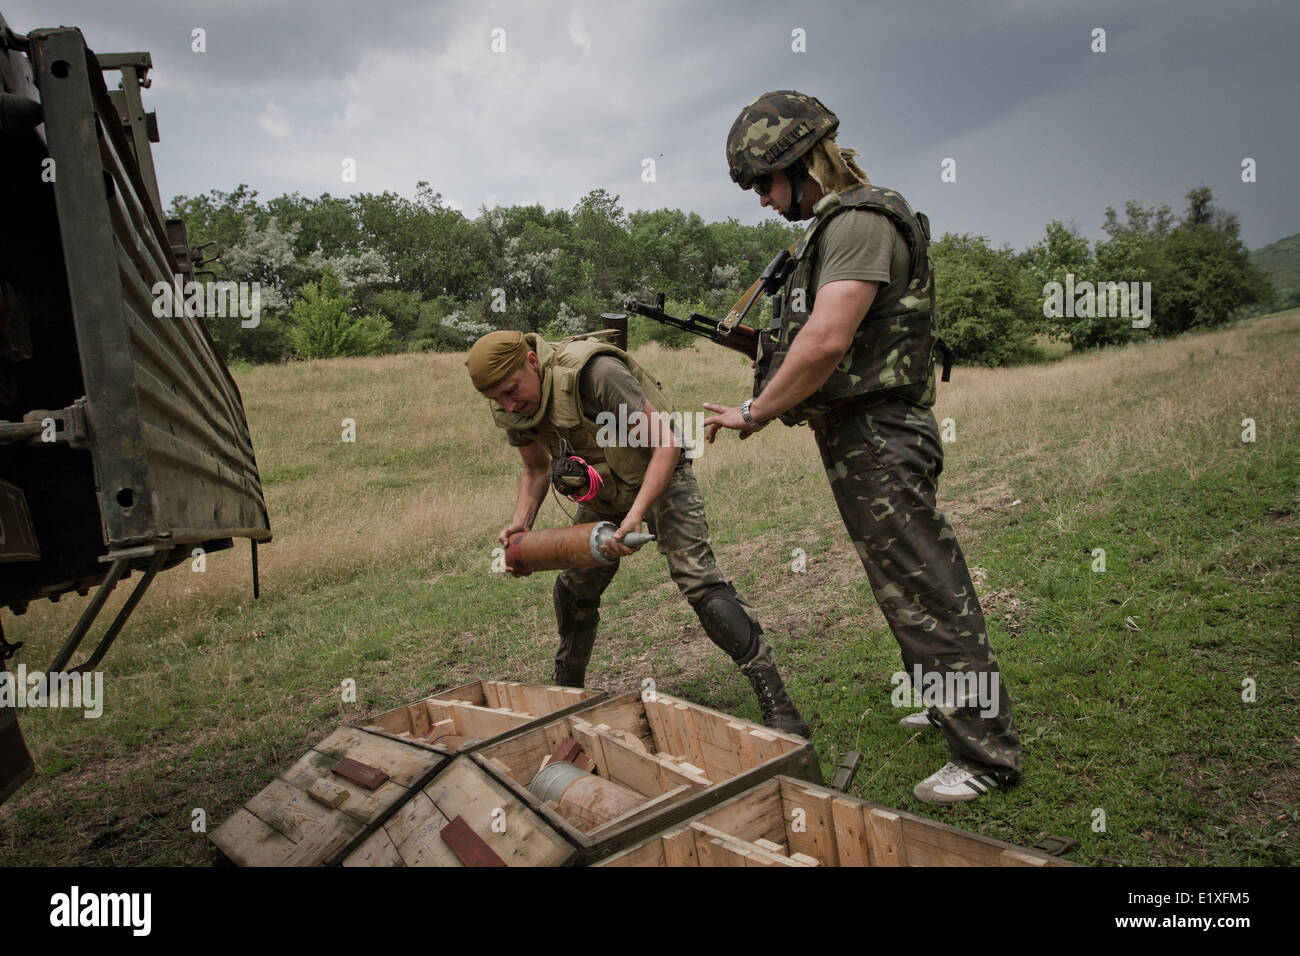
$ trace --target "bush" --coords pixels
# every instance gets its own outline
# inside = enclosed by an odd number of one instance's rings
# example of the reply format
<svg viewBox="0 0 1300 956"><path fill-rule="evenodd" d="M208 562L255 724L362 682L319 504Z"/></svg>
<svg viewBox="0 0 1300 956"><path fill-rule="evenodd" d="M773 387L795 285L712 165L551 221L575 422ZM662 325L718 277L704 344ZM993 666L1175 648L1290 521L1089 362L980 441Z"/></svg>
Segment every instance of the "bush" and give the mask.
<svg viewBox="0 0 1300 956"><path fill-rule="evenodd" d="M936 292L940 334L954 352L956 364L991 366L1021 363L1042 358L1042 352L1033 342L1033 331L1038 326L1041 308L1036 294L1012 251L991 249L985 237L947 235L931 245L931 254L936 274Z"/></svg>
<svg viewBox="0 0 1300 956"><path fill-rule="evenodd" d="M389 320L392 327L394 337L403 342L410 341L414 333L426 303L422 301L418 293L395 289L385 289L365 294L361 300L364 312L378 314Z"/></svg>
<svg viewBox="0 0 1300 956"><path fill-rule="evenodd" d="M243 328L239 317L213 317L206 320L209 331L218 347L219 352L227 362L272 363L282 361L289 354L291 347L289 326L282 317L263 312L257 327Z"/></svg>
<svg viewBox="0 0 1300 956"><path fill-rule="evenodd" d="M419 310L419 316L411 336L410 351L425 351L448 352L465 351L471 343L467 338L466 334L444 323L447 317L458 312L455 300L448 296L440 296L435 299L423 302Z"/></svg>
<svg viewBox="0 0 1300 956"><path fill-rule="evenodd" d="M289 331L289 336L298 355L303 358L326 358L377 354L384 351L389 341L392 328L387 319L375 314L358 317L351 315L352 297L344 292L332 270L326 269L319 284L311 283L304 286L292 309L293 324Z"/></svg>

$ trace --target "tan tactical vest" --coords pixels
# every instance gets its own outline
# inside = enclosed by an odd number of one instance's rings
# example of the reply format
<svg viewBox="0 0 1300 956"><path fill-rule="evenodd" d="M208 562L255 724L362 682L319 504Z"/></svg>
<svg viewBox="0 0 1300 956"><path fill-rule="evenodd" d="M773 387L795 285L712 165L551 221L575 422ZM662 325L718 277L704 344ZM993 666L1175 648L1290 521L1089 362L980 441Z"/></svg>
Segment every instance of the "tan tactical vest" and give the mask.
<svg viewBox="0 0 1300 956"><path fill-rule="evenodd" d="M636 379L650 404L660 413L668 416L674 409L656 381L624 351L597 339L577 337L555 344L546 342L533 332L524 336L529 349L537 353L543 389L538 411L529 417L507 412L497 402L491 402L494 421L500 427L525 432L547 448L553 458L575 453L595 468L603 482L599 495L584 505L600 514L621 515L629 511L641 486L654 449L650 447L629 447L620 433L619 417L629 420L627 431L632 432L633 415L642 409L628 409L623 417L614 408L614 422L597 422L587 418L578 393L581 370L597 355L613 355L625 363Z"/></svg>
<svg viewBox="0 0 1300 956"><path fill-rule="evenodd" d="M758 395L779 369L795 336L813 312L815 291L809 286L817 252L817 240L828 222L848 209L863 208L882 213L898 226L912 253L910 282L901 299L884 307L877 298L858 327L850 347L822 387L807 399L780 416L787 425L794 425L823 414L831 406L848 398L900 386L927 383L921 402L932 406L935 397L934 352L938 339L934 308L934 280L929 254L929 227L924 216L915 215L901 194L866 183L820 201L814 209L816 215L795 250L794 266L785 287L774 301L774 324L781 323L769 356L760 354L756 367L754 395ZM792 308L799 304L796 290L803 290L803 309Z"/></svg>

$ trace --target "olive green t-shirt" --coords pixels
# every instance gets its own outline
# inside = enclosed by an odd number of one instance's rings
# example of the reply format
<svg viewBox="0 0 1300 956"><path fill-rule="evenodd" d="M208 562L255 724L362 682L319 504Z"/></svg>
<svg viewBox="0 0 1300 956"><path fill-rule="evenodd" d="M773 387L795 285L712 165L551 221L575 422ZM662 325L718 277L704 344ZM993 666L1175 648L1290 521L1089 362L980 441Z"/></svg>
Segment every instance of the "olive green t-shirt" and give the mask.
<svg viewBox="0 0 1300 956"><path fill-rule="evenodd" d="M584 366L579 378L579 396L585 417L594 422L601 412L609 412L618 417L620 404L626 406L625 420L634 412L641 412L646 399L643 390L630 370L623 362L613 355L598 355ZM507 439L510 445L518 447L529 445L536 441L535 433L507 429Z"/></svg>
<svg viewBox="0 0 1300 956"><path fill-rule="evenodd" d="M810 282L814 293L829 282L848 279L879 282L881 286L873 304L888 305L900 299L906 290L910 277L910 250L904 237L887 215L867 209L850 209L836 215L823 229L818 239L818 251Z"/></svg>

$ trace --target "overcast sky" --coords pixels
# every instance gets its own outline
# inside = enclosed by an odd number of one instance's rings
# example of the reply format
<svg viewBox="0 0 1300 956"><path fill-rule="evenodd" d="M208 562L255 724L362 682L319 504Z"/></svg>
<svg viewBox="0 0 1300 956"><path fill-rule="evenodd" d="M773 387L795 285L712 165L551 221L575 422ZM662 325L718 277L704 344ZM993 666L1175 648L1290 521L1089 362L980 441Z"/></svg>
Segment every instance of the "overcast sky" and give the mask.
<svg viewBox="0 0 1300 956"><path fill-rule="evenodd" d="M96 52L151 51L155 67L146 105L158 111L162 140L154 150L163 198L248 184L266 198L294 190L308 196L391 190L411 198L422 179L472 217L481 205L535 203L566 208L596 186L618 193L626 209L667 207L753 223L771 215L729 181L724 155L725 135L742 107L764 91L791 88L816 95L841 117L840 144L857 148L873 181L899 190L943 232L974 233L1020 249L1040 238L1046 223L1056 217L1097 238L1105 207L1133 198L1182 210L1187 189L1208 184L1220 204L1239 213L1247 245L1256 247L1300 231L1298 87L1300 5L1291 0L1164 0L901 2L476 2L426 0L0 0L0 11L16 31L75 24ZM1242 182L1242 160L1255 159L1257 182ZM956 182L940 181L944 159L955 159ZM356 182L341 181L346 158L355 160ZM195 28L205 31L206 52L193 52ZM645 159L654 159L654 182L642 181ZM1105 52L1092 52L1097 28L1104 29Z"/></svg>

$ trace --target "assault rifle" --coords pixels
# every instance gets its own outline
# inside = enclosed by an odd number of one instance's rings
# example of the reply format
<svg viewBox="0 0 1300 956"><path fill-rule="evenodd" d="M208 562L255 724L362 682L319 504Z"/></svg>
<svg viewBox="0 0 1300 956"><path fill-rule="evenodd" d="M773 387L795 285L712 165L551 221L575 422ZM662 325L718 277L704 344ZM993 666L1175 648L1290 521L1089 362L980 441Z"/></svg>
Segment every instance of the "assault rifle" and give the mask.
<svg viewBox="0 0 1300 956"><path fill-rule="evenodd" d="M753 327L741 323L762 294L773 295L783 286L793 265L790 249L781 251L769 264L761 275L732 308L725 319L719 321L692 310L685 319L664 312L665 295L657 293L653 305L628 298L623 307L629 311L667 325L707 338L711 341L744 354L751 359L758 359L759 335L770 334L772 330L761 332Z"/></svg>
<svg viewBox="0 0 1300 956"><path fill-rule="evenodd" d="M752 327L738 324L729 331L723 331L723 322L692 310L685 319L664 312L665 294L657 293L653 304L629 299L623 305L628 311L709 339L716 343L739 352L754 360L758 356L758 331Z"/></svg>

